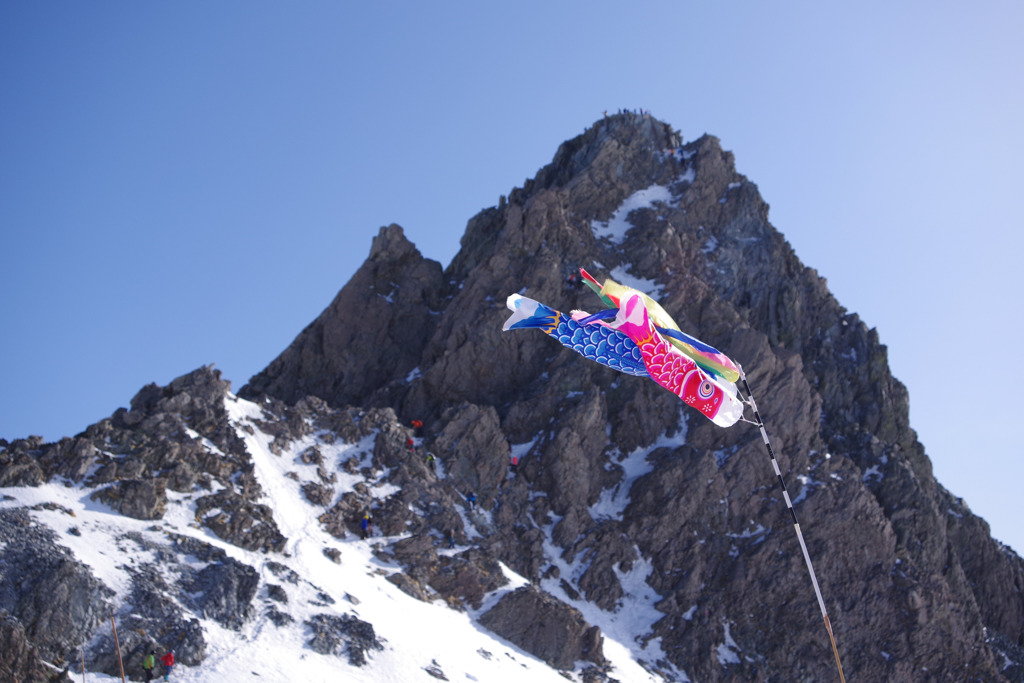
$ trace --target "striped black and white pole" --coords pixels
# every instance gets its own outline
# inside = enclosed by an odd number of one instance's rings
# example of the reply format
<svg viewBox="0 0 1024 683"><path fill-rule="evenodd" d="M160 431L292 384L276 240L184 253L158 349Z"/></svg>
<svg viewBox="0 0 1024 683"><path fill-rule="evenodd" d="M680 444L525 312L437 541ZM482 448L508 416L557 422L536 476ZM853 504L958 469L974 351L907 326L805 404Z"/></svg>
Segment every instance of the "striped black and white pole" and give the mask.
<svg viewBox="0 0 1024 683"><path fill-rule="evenodd" d="M792 518L793 523L824 621L832 647L841 681L845 683L845 679L831 624L816 577L808 550L793 505L762 419L757 408L744 372L740 367L740 375L748 398L748 402L752 409L770 458L787 506Z"/></svg>

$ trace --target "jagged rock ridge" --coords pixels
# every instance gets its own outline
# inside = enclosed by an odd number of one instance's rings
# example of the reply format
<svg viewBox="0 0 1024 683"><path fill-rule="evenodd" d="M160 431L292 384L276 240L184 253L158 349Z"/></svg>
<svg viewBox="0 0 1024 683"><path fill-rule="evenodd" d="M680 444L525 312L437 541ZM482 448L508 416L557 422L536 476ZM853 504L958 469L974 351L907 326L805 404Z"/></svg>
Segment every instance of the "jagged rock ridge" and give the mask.
<svg viewBox="0 0 1024 683"><path fill-rule="evenodd" d="M564 145L534 179L469 221L459 254L447 268L422 257L397 225L381 228L367 261L318 319L238 394L261 404L265 418L253 423L281 453L313 434L325 440L301 454L304 496L322 509L320 526L338 539L357 533L360 512L370 509L379 532L394 540L376 551L405 569L387 578L420 600L442 599L456 609L484 610L480 622L557 667L567 667L566 653L594 664L576 673L585 680L613 680L595 622L609 630L629 612L634 632L614 636L637 644L645 668L667 681L833 680L835 664L794 536L757 430L748 424L719 430L650 381L620 375L577 357L535 331L501 333L505 295L519 291L563 310L599 307L590 292L565 284L575 267L645 284L687 330L725 350L746 368L798 508L850 680L1023 680L1024 567L1017 555L990 538L986 524L939 485L909 423L907 390L891 375L878 334L840 306L768 221L768 207L716 139L706 136L684 145L678 133L650 116L608 117ZM33 485L59 477L97 487L96 500L138 519L161 519L169 495L194 495L197 523L238 546L279 556L289 541L264 497L244 442L225 416L226 385L215 371L204 368L165 387L146 387L126 410L57 445L21 439L0 450L0 486ZM225 625L253 618L253 594L244 570L210 555L204 577L226 585L210 608L222 606ZM15 644L9 666L28 667L47 654L24 624L25 611L8 605L1 636ZM331 467L321 453L332 439L352 443L373 438L373 461ZM381 500L369 486L339 487L341 474L386 478L398 490ZM506 584L499 562L533 583L492 605L484 600ZM163 615L201 657L201 642L183 610ZM558 616L566 635L554 648L537 621L539 613ZM405 448L413 418L426 422L417 452ZM319 633L348 633L342 620L312 619ZM93 658L109 672L109 647L97 643ZM176 587L148 582L150 593L173 597ZM439 551L448 539L469 549L451 555ZM275 602L266 609L284 623L288 612ZM625 236L602 227L627 219ZM326 636L315 646L340 651L338 642ZM505 467L513 453L521 460L515 477ZM348 655L373 651L366 637ZM467 511L464 494L477 493L477 507Z"/></svg>

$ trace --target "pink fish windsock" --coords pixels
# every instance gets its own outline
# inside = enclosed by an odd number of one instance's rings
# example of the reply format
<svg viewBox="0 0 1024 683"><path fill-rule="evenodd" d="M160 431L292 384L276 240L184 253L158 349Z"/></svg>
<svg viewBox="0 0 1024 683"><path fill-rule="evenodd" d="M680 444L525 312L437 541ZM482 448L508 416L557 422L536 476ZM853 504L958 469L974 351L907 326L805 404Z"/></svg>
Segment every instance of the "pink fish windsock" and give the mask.
<svg viewBox="0 0 1024 683"><path fill-rule="evenodd" d="M651 297L610 279L606 279L603 285L583 268L579 268L584 283L597 294L611 308L621 307L621 300L633 292L640 294L648 311L648 315L654 323L656 328L668 341L685 355L692 359L705 371L724 381L734 383L739 379L740 373L738 368L732 360L713 347L681 331L674 319Z"/></svg>
<svg viewBox="0 0 1024 683"><path fill-rule="evenodd" d="M614 320L608 322L609 326L625 334L638 346L649 376L655 381L701 412L719 426L728 427L736 423L743 416L743 402L738 399L735 385L730 382L720 382L704 371L693 360L682 353L661 335L652 321L642 298L638 293L633 292L627 295ZM587 324L600 324L595 321Z"/></svg>

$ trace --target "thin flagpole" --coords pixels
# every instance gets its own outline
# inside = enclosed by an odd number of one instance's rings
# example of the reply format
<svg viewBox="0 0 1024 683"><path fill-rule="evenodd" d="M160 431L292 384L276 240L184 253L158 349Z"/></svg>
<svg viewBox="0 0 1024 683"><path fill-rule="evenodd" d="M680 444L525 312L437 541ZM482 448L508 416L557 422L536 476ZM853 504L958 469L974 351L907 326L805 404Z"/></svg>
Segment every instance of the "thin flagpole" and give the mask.
<svg viewBox="0 0 1024 683"><path fill-rule="evenodd" d="M125 683L125 676L123 663L121 655L117 633L113 615L110 616L115 643L115 647L117 652L122 682Z"/></svg>
<svg viewBox="0 0 1024 683"><path fill-rule="evenodd" d="M787 488L779 467L763 421L757 408L744 372L740 366L740 375L758 426L772 463L774 471L777 476L788 509L791 515L794 527L813 586L824 622L832 646L841 682L845 683L845 678L831 624L801 529Z"/></svg>

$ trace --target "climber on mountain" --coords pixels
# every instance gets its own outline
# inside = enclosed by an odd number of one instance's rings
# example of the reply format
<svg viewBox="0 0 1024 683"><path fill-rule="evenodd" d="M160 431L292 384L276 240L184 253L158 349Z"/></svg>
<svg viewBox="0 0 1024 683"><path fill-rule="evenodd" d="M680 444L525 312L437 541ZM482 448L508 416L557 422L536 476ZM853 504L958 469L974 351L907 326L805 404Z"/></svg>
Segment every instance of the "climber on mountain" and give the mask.
<svg viewBox="0 0 1024 683"><path fill-rule="evenodd" d="M361 521L361 527L362 539L364 540L368 538L368 536L372 534L372 520L370 516L369 512L366 512L363 517Z"/></svg>
<svg viewBox="0 0 1024 683"><path fill-rule="evenodd" d="M156 662L155 655L155 651L151 650L143 659L142 667L143 667L145 674L145 680L147 683L153 679L153 671Z"/></svg>
<svg viewBox="0 0 1024 683"><path fill-rule="evenodd" d="M427 451L426 456L426 462L432 472L436 472L436 461L435 457L431 452Z"/></svg>
<svg viewBox="0 0 1024 683"><path fill-rule="evenodd" d="M163 677L164 681L168 681L172 670L175 664L175 659L173 650L169 650L160 660L164 667L164 675Z"/></svg>
<svg viewBox="0 0 1024 683"><path fill-rule="evenodd" d="M518 462L519 459L518 456L511 456L509 467L510 472L515 476L517 472Z"/></svg>
<svg viewBox="0 0 1024 683"><path fill-rule="evenodd" d="M470 510L474 509L477 498L476 494L473 491L469 491L466 497L467 502Z"/></svg>

